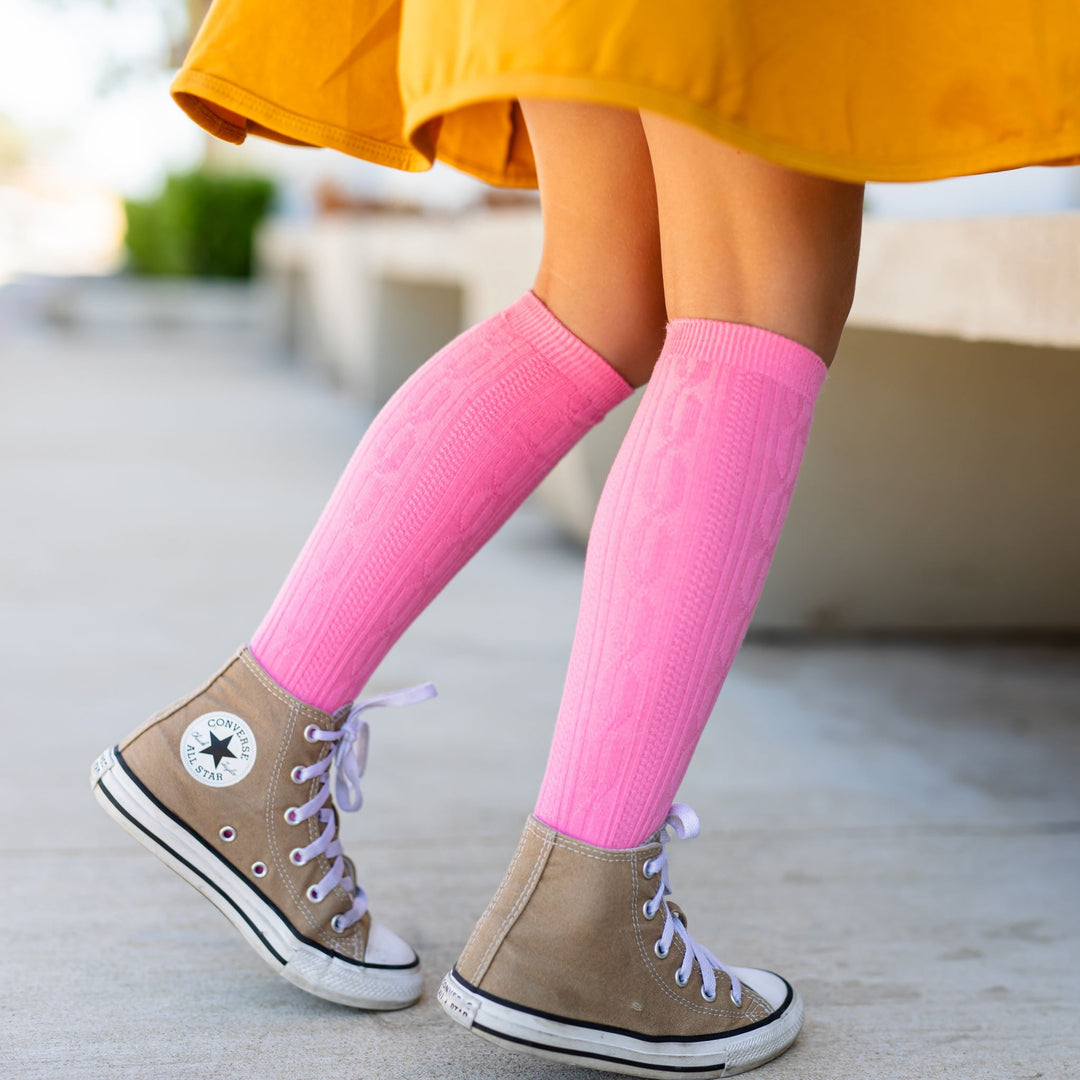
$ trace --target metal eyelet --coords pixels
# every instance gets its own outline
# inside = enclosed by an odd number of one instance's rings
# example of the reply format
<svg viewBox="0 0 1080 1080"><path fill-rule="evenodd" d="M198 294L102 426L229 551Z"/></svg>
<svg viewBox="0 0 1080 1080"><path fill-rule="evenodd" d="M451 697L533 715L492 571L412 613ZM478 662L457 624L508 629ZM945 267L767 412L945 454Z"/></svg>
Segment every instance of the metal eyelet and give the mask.
<svg viewBox="0 0 1080 1080"><path fill-rule="evenodd" d="M737 1008L742 1009L742 998L736 998L733 989L729 995L731 1001L733 1005Z"/></svg>
<svg viewBox="0 0 1080 1080"><path fill-rule="evenodd" d="M714 1002L717 996L715 991L715 989L711 995L706 993L704 986L703 985L700 992L702 998L707 1002Z"/></svg>
<svg viewBox="0 0 1080 1080"><path fill-rule="evenodd" d="M319 893L316 886L312 885L307 889L306 893L307 899L313 903L319 903L323 898Z"/></svg>
<svg viewBox="0 0 1080 1080"><path fill-rule="evenodd" d="M290 774L291 779L294 784L301 784L306 781L302 775L304 768L303 766L297 765L292 770Z"/></svg>
<svg viewBox="0 0 1080 1080"><path fill-rule="evenodd" d="M685 976L681 976L681 968L676 971L674 978L676 983L680 987L685 987L689 980L689 975Z"/></svg>
<svg viewBox="0 0 1080 1080"><path fill-rule="evenodd" d="M292 825L296 825L300 823L299 812L299 808L294 806L286 809L284 813L284 818L287 824Z"/></svg>
<svg viewBox="0 0 1080 1080"><path fill-rule="evenodd" d="M304 739L309 742L314 742L318 741L318 734L322 729L314 724L308 724L304 730Z"/></svg>
<svg viewBox="0 0 1080 1080"><path fill-rule="evenodd" d="M654 954L660 959L666 959L669 954L669 948L663 948L661 940L658 939L654 945Z"/></svg>
<svg viewBox="0 0 1080 1080"><path fill-rule="evenodd" d="M290 860L293 865L302 866L308 861L304 859L304 854L302 848L294 848L290 853Z"/></svg>
<svg viewBox="0 0 1080 1080"><path fill-rule="evenodd" d="M341 921L342 916L339 914L334 916L330 921L330 925L333 932L337 934L342 934L346 932L348 928L342 925Z"/></svg>
<svg viewBox="0 0 1080 1080"><path fill-rule="evenodd" d="M642 910L643 916L648 920L652 920L658 912L650 910L650 901L646 900L643 905Z"/></svg>
<svg viewBox="0 0 1080 1080"><path fill-rule="evenodd" d="M235 829L231 826L226 825L221 827L219 831L219 836L223 842L231 842L235 840L237 834Z"/></svg>
<svg viewBox="0 0 1080 1080"><path fill-rule="evenodd" d="M650 859L644 862L642 866L642 875L645 880L651 880L655 875L655 869L652 865L652 860Z"/></svg>
<svg viewBox="0 0 1080 1080"><path fill-rule="evenodd" d="M267 875L268 871L266 864L260 861L257 861L251 865L251 871L253 875L259 878L265 877Z"/></svg>

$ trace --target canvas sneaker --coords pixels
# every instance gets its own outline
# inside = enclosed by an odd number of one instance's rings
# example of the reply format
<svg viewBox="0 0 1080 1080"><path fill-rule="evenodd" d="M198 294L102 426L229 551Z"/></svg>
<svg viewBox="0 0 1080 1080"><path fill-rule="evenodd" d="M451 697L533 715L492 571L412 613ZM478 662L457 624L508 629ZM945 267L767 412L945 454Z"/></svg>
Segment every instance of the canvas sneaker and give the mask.
<svg viewBox="0 0 1080 1080"><path fill-rule="evenodd" d="M373 706L406 704L435 695L430 684L358 702L332 716L305 705L276 684L244 647L199 690L154 716L115 747L107 748L92 765L92 791L105 810L130 834L212 902L267 962L293 984L319 997L360 1008L393 1010L413 1003L421 994L421 963L412 948L371 916L352 862L342 851L334 795L340 809L358 809L367 743L366 711Z"/></svg>
<svg viewBox="0 0 1080 1080"><path fill-rule="evenodd" d="M771 972L722 964L689 934L683 914L669 898L667 847L669 830L682 839L698 834L698 819L690 808L676 803L661 830L647 844L631 849L607 850L577 841L530 817L506 875L452 971L443 979L438 996L443 1009L458 1023L491 1042L553 1060L642 1077L671 1078L732 1076L779 1056L794 1040L802 1023L802 1001L786 980Z"/></svg>

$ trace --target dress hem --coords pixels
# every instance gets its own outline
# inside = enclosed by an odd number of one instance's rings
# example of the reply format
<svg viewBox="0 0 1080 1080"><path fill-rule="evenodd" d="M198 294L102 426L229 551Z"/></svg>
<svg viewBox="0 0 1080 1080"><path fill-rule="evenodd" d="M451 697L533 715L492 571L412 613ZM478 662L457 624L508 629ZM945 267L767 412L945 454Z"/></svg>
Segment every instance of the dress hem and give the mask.
<svg viewBox="0 0 1080 1080"><path fill-rule="evenodd" d="M410 172L430 170L434 160L416 146L418 133L425 125L457 109L485 102L516 100L522 96L585 101L634 110L644 108L689 124L730 144L790 169L847 182L916 182L1007 170L1032 165L1068 165L1080 163L1080 132L1035 145L985 147L967 154L951 154L924 161L886 164L808 150L758 134L725 120L711 109L653 87L590 76L554 75L532 72L482 76L429 93L407 107L404 126L412 146L392 144L298 114L213 74L183 67L170 85L173 98L189 117L215 137L240 145L249 132L284 142L329 148L379 164ZM436 147L436 158L495 187L532 189L538 185L533 170L513 172L513 163L504 161L502 170ZM212 109L212 103L241 114L252 126L237 127Z"/></svg>
<svg viewBox="0 0 1080 1080"><path fill-rule="evenodd" d="M433 162L418 150L384 142L298 114L217 76L183 67L173 80L169 90L175 102L194 121L213 135L235 144L241 144L250 130L261 136L302 145L332 149L379 164L410 172L425 171L431 168ZM231 124L212 109L206 102L215 103L238 113L258 125L258 129L242 128Z"/></svg>
<svg viewBox="0 0 1080 1080"><path fill-rule="evenodd" d="M479 77L431 93L413 102L406 111L405 127L411 139L425 123L459 108L483 102L531 97L585 101L632 109L647 109L690 124L730 144L790 169L847 182L917 182L1008 170L1033 165L1060 166L1080 164L1080 131L1038 144L987 147L965 154L944 155L922 161L886 164L804 149L748 130L723 119L714 110L649 86L587 76L519 72ZM529 184L479 164L439 153L438 158L479 178L503 186L536 186L535 179Z"/></svg>

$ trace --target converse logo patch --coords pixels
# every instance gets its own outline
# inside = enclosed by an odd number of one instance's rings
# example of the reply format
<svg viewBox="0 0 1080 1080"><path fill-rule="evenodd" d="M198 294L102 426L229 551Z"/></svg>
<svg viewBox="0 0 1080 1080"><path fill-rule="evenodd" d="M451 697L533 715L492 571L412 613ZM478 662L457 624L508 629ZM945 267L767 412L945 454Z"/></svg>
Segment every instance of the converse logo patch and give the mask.
<svg viewBox="0 0 1080 1080"><path fill-rule="evenodd" d="M181 758L186 769L195 780L212 787L230 786L242 780L250 771L256 759L256 741L251 728L241 717L228 712L219 711L202 714L189 724L182 737L180 747Z"/></svg>

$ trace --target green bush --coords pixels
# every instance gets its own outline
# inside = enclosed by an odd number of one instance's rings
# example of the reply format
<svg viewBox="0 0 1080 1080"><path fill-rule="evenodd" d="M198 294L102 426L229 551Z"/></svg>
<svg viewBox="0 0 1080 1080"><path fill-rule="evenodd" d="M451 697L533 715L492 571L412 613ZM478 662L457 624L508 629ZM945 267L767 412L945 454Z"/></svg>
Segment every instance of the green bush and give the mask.
<svg viewBox="0 0 1080 1080"><path fill-rule="evenodd" d="M203 170L169 176L161 195L149 201L124 201L127 225L125 241L131 270L143 274L241 278L251 277L254 229L267 212L274 196L273 182L258 176L215 173Z"/></svg>

